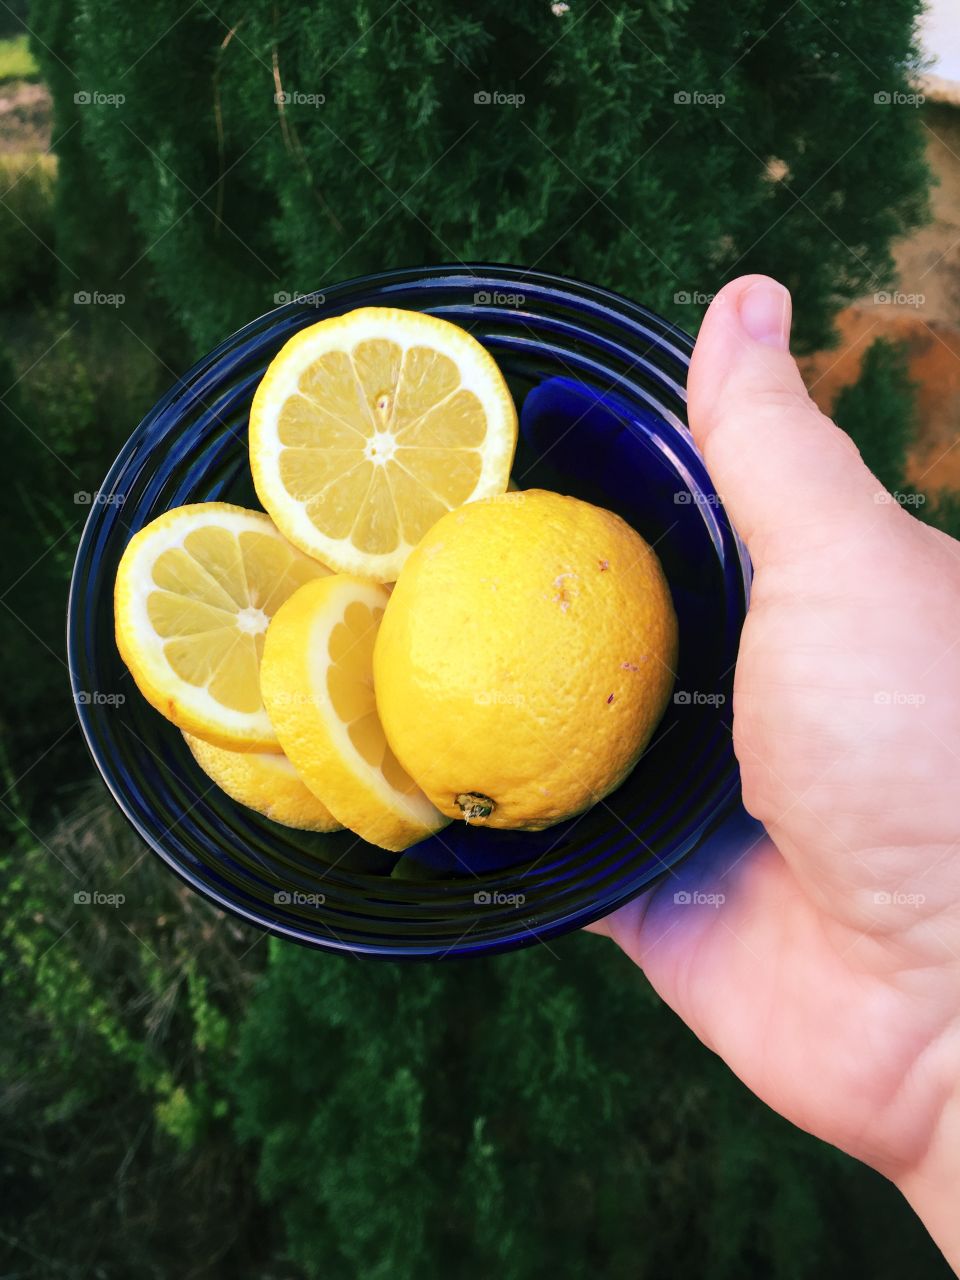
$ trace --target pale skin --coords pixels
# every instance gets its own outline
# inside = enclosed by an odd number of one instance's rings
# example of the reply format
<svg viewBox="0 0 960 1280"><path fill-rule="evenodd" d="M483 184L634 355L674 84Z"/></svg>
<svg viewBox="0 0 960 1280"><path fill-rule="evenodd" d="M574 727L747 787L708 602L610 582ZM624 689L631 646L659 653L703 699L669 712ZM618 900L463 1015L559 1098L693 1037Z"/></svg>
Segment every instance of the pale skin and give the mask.
<svg viewBox="0 0 960 1280"><path fill-rule="evenodd" d="M813 406L789 351L790 299L786 290L764 276L736 279L717 296L703 322L689 374L690 425L728 512L749 547L755 570L754 591L740 646L733 706L734 747L742 770L744 806L765 828L734 823L712 849L592 929L611 936L643 970L658 993L763 1101L794 1123L879 1170L900 1188L960 1275L960 544L923 524L882 490L850 440Z"/></svg>

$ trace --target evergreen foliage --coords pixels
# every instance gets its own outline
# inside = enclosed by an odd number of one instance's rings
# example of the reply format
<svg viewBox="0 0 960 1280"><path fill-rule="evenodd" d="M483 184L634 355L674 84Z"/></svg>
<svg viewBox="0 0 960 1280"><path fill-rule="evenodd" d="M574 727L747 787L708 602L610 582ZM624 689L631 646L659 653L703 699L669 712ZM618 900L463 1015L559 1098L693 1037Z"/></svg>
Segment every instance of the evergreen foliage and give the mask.
<svg viewBox="0 0 960 1280"><path fill-rule="evenodd" d="M387 267L480 257L540 266L618 288L695 329L706 298L730 275L765 269L793 287L800 343L820 345L843 301L888 282L890 240L923 216L926 175L917 113L873 98L908 89L915 0L821 0L814 8L762 0L577 3L558 17L546 0L491 5L323 3L34 0L34 50L54 98L55 195L44 167L5 198L55 252L45 250L0 209L0 425L16 482L3 507L6 604L14 615L6 657L23 678L0 693L6 759L0 984L4 999L1 1257L7 1272L27 1278L229 1277L234 1280L578 1277L886 1277L946 1275L935 1249L890 1186L767 1112L662 1006L630 964L602 939L579 937L492 962L402 967L341 960L274 943L254 1000L266 945L201 903L137 846L108 799L75 788L83 762L73 722L62 658L62 606L80 519L75 490L93 492L114 452L166 384L208 348L286 294ZM898 386L903 368L881 351L847 413L876 466L893 477L909 414L888 414L872 437L872 404ZM75 881L128 897L122 909L76 914ZM75 290L125 294L123 311L70 310ZM522 105L474 101L480 93L524 96ZM725 96L722 104L674 101L677 94ZM77 93L123 96L123 103L77 101ZM0 10L11 31L23 0Z"/></svg>
<svg viewBox="0 0 960 1280"><path fill-rule="evenodd" d="M865 352L857 381L842 389L836 399L833 412L836 423L854 439L865 462L887 490L896 490L903 482L908 452L916 434L915 385L909 375L906 345L878 337Z"/></svg>
<svg viewBox="0 0 960 1280"><path fill-rule="evenodd" d="M852 1274L895 1280L904 1272L947 1275L919 1226L900 1211L892 1188L825 1145L801 1133L758 1103L659 1001L630 962L606 941L584 935L491 961L428 966L358 963L273 943L268 970L244 1022L235 1084L240 1134L261 1146L260 1185L286 1222L290 1250L309 1276L331 1280L409 1280L421 1276L516 1280L579 1280L590 1273L612 1280L740 1280L742 1276L844 1280ZM892 1213L897 1230L875 1233Z"/></svg>
<svg viewBox="0 0 960 1280"><path fill-rule="evenodd" d="M70 147L96 159L87 176L75 164L67 179L95 210L111 199L121 202L155 271L156 287L187 328L199 352L271 304L275 293L308 290L373 269L454 260L503 260L564 272L621 289L694 329L707 296L732 274L767 269L794 290L800 346L821 345L830 335L830 316L845 300L882 286L891 273L889 242L923 215L925 172L917 111L874 96L908 92L916 0L864 0L784 7L769 0L656 0L573 5L557 16L545 0L517 0L509 6L451 5L445 0L371 8L349 0L199 4L185 10L179 0L89 0L77 11L68 0L46 0L41 35L75 72L68 89L125 96L123 104L74 106L62 89L57 95L60 126L79 125ZM521 105L475 100L483 95L523 96ZM65 77L39 49L48 74Z"/></svg>

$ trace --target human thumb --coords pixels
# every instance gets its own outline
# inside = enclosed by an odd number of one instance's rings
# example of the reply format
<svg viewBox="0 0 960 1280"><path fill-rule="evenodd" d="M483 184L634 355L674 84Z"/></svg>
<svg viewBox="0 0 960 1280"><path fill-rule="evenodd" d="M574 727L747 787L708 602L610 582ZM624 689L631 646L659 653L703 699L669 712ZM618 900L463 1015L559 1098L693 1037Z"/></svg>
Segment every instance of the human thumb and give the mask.
<svg viewBox="0 0 960 1280"><path fill-rule="evenodd" d="M716 295L704 319L693 354L688 383L689 423L718 493L758 567L782 556L797 557L809 549L824 548L848 526L853 533L864 519L876 520L879 483L864 465L851 439L819 411L809 396L789 348L791 301L788 289L766 276L754 275L733 280Z"/></svg>

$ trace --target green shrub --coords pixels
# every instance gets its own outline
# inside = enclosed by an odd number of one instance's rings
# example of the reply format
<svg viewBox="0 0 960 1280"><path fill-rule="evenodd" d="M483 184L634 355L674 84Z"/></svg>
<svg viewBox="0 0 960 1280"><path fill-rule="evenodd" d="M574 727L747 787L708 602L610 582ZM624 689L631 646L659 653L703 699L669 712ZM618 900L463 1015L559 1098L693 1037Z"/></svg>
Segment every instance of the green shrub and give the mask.
<svg viewBox="0 0 960 1280"><path fill-rule="evenodd" d="M56 275L56 263L52 252L43 246L52 244L54 237L53 205L56 165L52 157L42 154L0 155L0 191L4 195L0 207L0 306L8 306L24 297L47 289Z"/></svg>
<svg viewBox="0 0 960 1280"><path fill-rule="evenodd" d="M909 376L907 346L881 337L874 340L864 355L858 379L840 391L834 405L834 417L838 425L850 435L859 448L865 462L887 490L902 490L908 451L916 434L915 384Z"/></svg>
<svg viewBox="0 0 960 1280"><path fill-rule="evenodd" d="M960 493L947 491L937 494L932 503L923 504L920 509L920 514L931 523L953 538L960 540Z"/></svg>
<svg viewBox="0 0 960 1280"><path fill-rule="evenodd" d="M868 0L837 0L776 11L757 0L585 4L555 16L546 0L520 0L500 10L433 0L373 12L348 0L318 5L254 0L241 11L204 4L184 10L178 0L148 0L133 10L125 0L89 0L77 14L67 0L50 0L39 33L90 91L126 94L124 103L75 109L57 92L59 125L78 125L62 158L69 179L101 206L100 180L126 207L156 274L157 287L202 349L269 306L276 292L311 289L373 269L460 259L504 260L561 271L620 288L694 328L706 297L733 273L766 269L792 286L800 344L821 345L837 306L889 279L889 242L924 216L926 174L918 112L876 105L875 92L906 90L916 57L910 41L920 0ZM476 94L523 96L520 106L476 102ZM85 153L96 158L88 178L76 168ZM38 47L45 70L62 78L62 70Z"/></svg>
<svg viewBox="0 0 960 1280"><path fill-rule="evenodd" d="M0 39L0 83L16 80L37 80L39 72L39 68L30 48L29 37L25 31ZM0 32L6 28L6 24L0 21Z"/></svg>
<svg viewBox="0 0 960 1280"><path fill-rule="evenodd" d="M238 1152L229 1132L227 1083L234 1052L230 1027L237 1020L260 959L245 928L219 915L148 856L101 787L84 790L55 829L34 836L7 768L2 816L4 845L0 858L0 988L5 1013L0 1062L4 1197L0 1210L0 1256L6 1274L123 1280L218 1275L262 1280L278 1242L251 1195L253 1163ZM76 901L83 893L123 897L119 903Z"/></svg>
<svg viewBox="0 0 960 1280"><path fill-rule="evenodd" d="M358 963L274 943L269 969L244 1023L235 1085L241 1135L261 1147L260 1185L286 1223L290 1251L310 1276L329 1280L407 1280L426 1275L471 1280L568 1280L591 1274L610 1280L741 1280L742 1276L839 1280L855 1274L894 1280L903 1273L945 1275L935 1250L886 1184L768 1111L663 1007L631 963L604 940L579 936L502 959L427 966ZM876 1221L893 1215L897 1226L887 1233Z"/></svg>

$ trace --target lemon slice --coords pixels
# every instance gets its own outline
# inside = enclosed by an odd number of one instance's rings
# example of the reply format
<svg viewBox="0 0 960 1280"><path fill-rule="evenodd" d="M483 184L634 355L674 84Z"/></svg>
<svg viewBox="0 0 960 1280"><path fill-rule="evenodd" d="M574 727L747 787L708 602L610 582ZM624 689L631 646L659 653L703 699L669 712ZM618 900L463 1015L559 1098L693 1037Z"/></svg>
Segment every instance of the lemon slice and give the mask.
<svg viewBox="0 0 960 1280"><path fill-rule="evenodd" d="M268 630L261 669L261 686L264 700L282 746L297 773L340 822L371 843L398 852L446 825L449 819L438 812L398 764L385 739L376 710L372 671L373 643L390 594L384 587L345 575L333 575L302 587L279 609Z"/></svg>
<svg viewBox="0 0 960 1280"><path fill-rule="evenodd" d="M384 583L395 580L409 552L442 514L469 501L506 491L517 438L517 416L509 390L494 360L474 338L453 324L429 315L387 308L364 308L309 326L289 341L273 360L255 394L250 415L250 462L258 495L280 530L297 546L338 570Z"/></svg>
<svg viewBox="0 0 960 1280"><path fill-rule="evenodd" d="M184 738L198 765L211 780L233 800L282 825L307 831L330 832L341 829L341 825L315 795L306 787L285 755L276 753L231 751L214 745L184 732Z"/></svg>
<svg viewBox="0 0 960 1280"><path fill-rule="evenodd" d="M267 623L282 603L304 582L329 574L329 570L288 543L265 514L218 502L175 507L136 533L122 555L115 586L116 639L120 653L146 700L181 728L225 748L279 752L281 748L260 698L259 667Z"/></svg>

